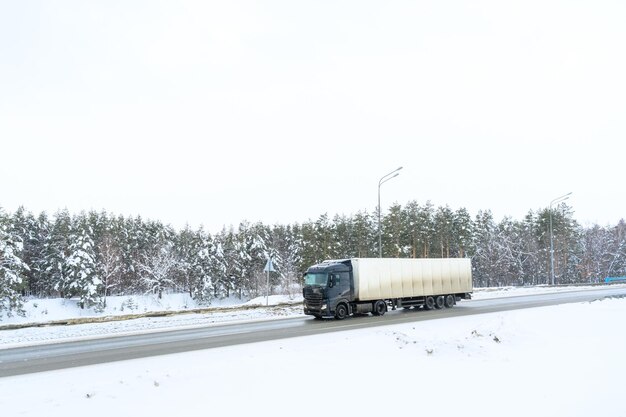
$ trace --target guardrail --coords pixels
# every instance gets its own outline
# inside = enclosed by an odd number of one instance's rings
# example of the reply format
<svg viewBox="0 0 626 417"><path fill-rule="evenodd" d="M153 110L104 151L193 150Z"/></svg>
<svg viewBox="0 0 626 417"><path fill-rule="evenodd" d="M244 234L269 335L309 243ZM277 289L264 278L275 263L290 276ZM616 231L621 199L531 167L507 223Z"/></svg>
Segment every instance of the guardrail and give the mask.
<svg viewBox="0 0 626 417"><path fill-rule="evenodd" d="M613 283L622 282L626 283L626 276L621 276L623 277L606 277L604 281L606 283Z"/></svg>

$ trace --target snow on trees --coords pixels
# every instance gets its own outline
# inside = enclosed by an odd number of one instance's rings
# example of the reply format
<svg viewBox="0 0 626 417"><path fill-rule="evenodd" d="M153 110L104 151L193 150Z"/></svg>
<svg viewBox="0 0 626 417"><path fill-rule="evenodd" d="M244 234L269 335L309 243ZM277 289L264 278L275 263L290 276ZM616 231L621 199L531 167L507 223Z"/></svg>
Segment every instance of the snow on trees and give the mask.
<svg viewBox="0 0 626 417"><path fill-rule="evenodd" d="M375 217L366 211L352 215L336 215L331 219L327 213L301 224L268 226L261 223L244 222L214 234L188 228L178 231L167 225L137 217L111 216L104 212L92 212L73 215L64 209L49 218L45 212L36 217L21 207L12 216L0 210L0 311L17 312L23 296L76 298L85 308L105 300L107 295L150 293L158 297L165 291L183 291L199 302L209 304L211 300L235 295L242 298L265 294L267 274L262 271L268 257L272 255L275 271L269 275L271 290L296 291L306 266L328 259L378 256L378 225ZM383 218L382 246L385 256L412 257L472 257L476 286L544 284L550 276L550 255L549 210L530 211L522 220L507 218L497 221L489 211L480 211L473 219L464 208L435 207L428 201L423 206L413 201L404 206L394 203ZM605 276L626 276L626 223L622 220L616 225L582 227L573 218L572 209L563 203L553 209L552 216L556 282L601 282Z"/></svg>
<svg viewBox="0 0 626 417"><path fill-rule="evenodd" d="M0 210L0 319L4 310L9 317L16 311L20 315L23 304L21 293L23 278L23 274L28 271L28 267L20 257L23 249L23 244L20 237L10 231L9 222L1 207Z"/></svg>
<svg viewBox="0 0 626 417"><path fill-rule="evenodd" d="M145 253L139 265L140 273L140 280L143 288L145 288L145 292L156 295L161 300L163 292L174 287L173 275L177 262L171 244L165 243L156 246L151 250Z"/></svg>
<svg viewBox="0 0 626 417"><path fill-rule="evenodd" d="M78 303L81 308L89 307L101 304L100 289L102 283L96 263L95 247L92 237L93 232L86 218L83 214L74 221L71 232L67 258L65 260L65 271L64 292L71 297L79 297Z"/></svg>
<svg viewBox="0 0 626 417"><path fill-rule="evenodd" d="M185 290L195 300L203 304L209 304L212 298L214 289L213 286L211 262L212 243L209 236L204 232L202 228L197 231L192 231L187 227L180 232L176 239L175 250L177 258L176 273L176 278L177 285Z"/></svg>

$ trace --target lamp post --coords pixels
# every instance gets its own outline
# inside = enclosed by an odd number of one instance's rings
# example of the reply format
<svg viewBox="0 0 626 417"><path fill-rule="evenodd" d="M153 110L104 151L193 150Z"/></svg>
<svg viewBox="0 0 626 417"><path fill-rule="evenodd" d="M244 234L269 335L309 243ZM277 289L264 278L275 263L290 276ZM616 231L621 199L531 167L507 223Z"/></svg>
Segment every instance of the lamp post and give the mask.
<svg viewBox="0 0 626 417"><path fill-rule="evenodd" d="M382 184L386 182L399 175L398 170L399 172L402 168L400 167L380 178L378 185L378 222L379 258L382 258L382 247L381 226L381 217L380 188Z"/></svg>
<svg viewBox="0 0 626 417"><path fill-rule="evenodd" d="M550 248L551 270L551 283L554 287L555 283L554 262L554 254L553 237L552 214L552 205L558 202L566 201L573 192L570 192L566 194L556 198L550 202L549 209L549 217L550 239Z"/></svg>

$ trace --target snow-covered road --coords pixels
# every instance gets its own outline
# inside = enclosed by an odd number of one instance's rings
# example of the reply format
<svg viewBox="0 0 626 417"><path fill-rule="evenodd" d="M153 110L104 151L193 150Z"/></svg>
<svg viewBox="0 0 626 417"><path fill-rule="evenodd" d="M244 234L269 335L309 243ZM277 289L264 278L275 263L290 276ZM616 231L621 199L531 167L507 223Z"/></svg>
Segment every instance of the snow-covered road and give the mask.
<svg viewBox="0 0 626 417"><path fill-rule="evenodd" d="M136 414L153 417L179 415L189 416L270 414L274 416L316 416L329 410L334 414L387 415L390 409L407 411L413 414L452 416L586 416L593 415L624 416L622 392L626 363L623 358L626 335L623 331L623 319L626 315L626 298L597 301L425 321L256 343L19 376L0 378L0 404L3 416L64 416L76 410L94 417Z"/></svg>
<svg viewBox="0 0 626 417"><path fill-rule="evenodd" d="M5 318L0 323L0 329L7 324L33 323L39 325L58 320L65 320L75 318L124 317L124 313L159 311L182 312L171 316L142 318L70 325L34 327L29 327L12 330L0 330L0 349L69 340L116 335L125 335L151 331L155 331L243 321L302 316L301 296L271 296L268 301L270 305L265 308L265 297L238 304L232 301L227 303L216 303L220 308L201 314L185 313L190 307L197 307L183 294L172 294L158 301L151 297L142 296L126 297L110 297L107 310L97 313L91 310L80 310L72 300L57 299L39 300L30 300L26 305L26 317ZM473 295L473 300L479 300L537 294L544 294L570 292L574 290L595 290L605 288L626 288L626 284L613 286L563 287L512 287L476 289ZM256 304L257 308L248 308ZM129 312L128 306L134 306Z"/></svg>

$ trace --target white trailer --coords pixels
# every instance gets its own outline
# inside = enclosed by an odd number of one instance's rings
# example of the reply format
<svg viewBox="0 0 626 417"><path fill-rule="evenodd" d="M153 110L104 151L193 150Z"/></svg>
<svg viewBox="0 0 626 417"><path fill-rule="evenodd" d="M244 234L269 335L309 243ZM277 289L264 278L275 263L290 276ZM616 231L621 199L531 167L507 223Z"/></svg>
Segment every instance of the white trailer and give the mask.
<svg viewBox="0 0 626 417"><path fill-rule="evenodd" d="M335 317L340 319L354 313L371 313L375 315L382 315L390 308L395 309L400 307L407 308L424 306L425 309L452 307L458 300L470 298L473 290L471 260L467 258L410 259L402 258L351 258L339 260L329 260L310 267L305 274L304 301L304 312L315 317Z"/></svg>

